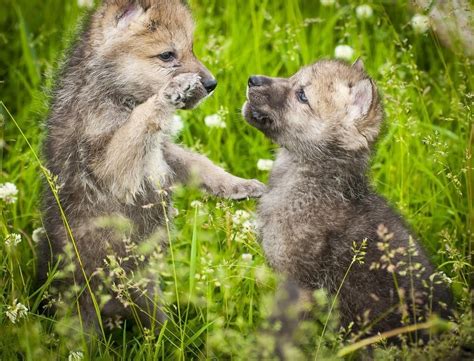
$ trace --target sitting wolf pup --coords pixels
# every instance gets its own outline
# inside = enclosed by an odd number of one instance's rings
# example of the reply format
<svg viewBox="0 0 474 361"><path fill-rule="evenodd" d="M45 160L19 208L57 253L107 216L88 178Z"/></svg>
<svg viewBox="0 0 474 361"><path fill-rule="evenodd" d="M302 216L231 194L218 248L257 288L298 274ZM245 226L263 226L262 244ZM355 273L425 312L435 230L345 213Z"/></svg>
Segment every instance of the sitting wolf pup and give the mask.
<svg viewBox="0 0 474 361"><path fill-rule="evenodd" d="M434 274L435 270L418 243L413 240L405 223L386 201L372 190L366 175L371 149L378 135L383 116L382 106L374 83L368 76L360 59L351 66L341 61L324 60L304 68L288 79L253 76L249 79L247 101L243 108L243 114L247 121L281 146L270 179L267 192L261 198L258 209L258 223L263 248L269 263L307 293L323 287L334 295L342 283L338 301L342 326L347 326L354 320L353 330L370 333L381 332L423 319L431 312L447 316L447 307L451 302L450 293ZM355 261L344 281L344 276L354 256L354 250L363 247L358 256L364 258L364 264Z"/></svg>
<svg viewBox="0 0 474 361"><path fill-rule="evenodd" d="M133 275L147 274L148 261L130 257L128 239L136 244L163 232L170 209L170 187L174 184L195 181L204 189L214 195L234 199L260 196L265 187L259 181L241 179L227 173L205 157L191 152L171 142L172 118L176 109L191 109L215 89L217 82L195 56L193 50L193 21L188 7L181 0L106 0L93 14L63 67L52 101L44 149L47 168L56 179L58 200L48 186L44 199L44 221L48 239L40 244L38 273L41 284L45 282L51 269L58 265L63 270L68 256L65 247L72 247L71 233L77 248L69 262L73 270L71 277L53 282L53 288L60 292L73 290L72 281L81 288L78 297L80 315L87 327L102 325L91 292L97 300L104 289L111 299L101 309L102 317L134 318L147 328L163 320L163 315L156 305L159 289L151 276L144 290L124 287L110 263L118 262L121 269ZM111 218L130 224L132 228L125 235L102 221ZM114 290L105 285L98 270L113 278ZM167 239L165 235L160 241L165 245ZM63 221L64 215L68 222L68 228Z"/></svg>

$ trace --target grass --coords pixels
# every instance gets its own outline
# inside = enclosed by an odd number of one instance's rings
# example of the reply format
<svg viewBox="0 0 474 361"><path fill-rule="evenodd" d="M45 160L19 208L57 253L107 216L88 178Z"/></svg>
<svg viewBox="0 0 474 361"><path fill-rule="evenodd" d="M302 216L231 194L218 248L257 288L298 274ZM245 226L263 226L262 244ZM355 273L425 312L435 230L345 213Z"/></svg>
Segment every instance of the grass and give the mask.
<svg viewBox="0 0 474 361"><path fill-rule="evenodd" d="M251 74L290 75L303 65L323 57L332 57L336 44L348 44L361 56L383 94L386 112L386 124L372 162L373 184L406 218L440 269L447 274L458 301L460 317L455 327L457 336L448 333L440 342L423 350L413 347L391 348L379 346L373 356L378 359L440 359L459 343L472 342L470 302L472 267L472 235L474 223L474 191L472 151L474 136L472 120L473 85L472 62L464 57L459 49L452 51L442 47L432 33L416 34L410 26L411 11L405 2L368 2L374 10L373 18L363 21L355 16L355 2L339 1L336 7L322 7L318 2L309 0L255 1L192 0L191 5L197 23L196 52L218 79L219 85L215 94L196 110L181 113L186 125L179 141L204 153L236 175L267 180L268 173L256 168L257 159L272 158L275 146L242 120L239 109L244 100L247 75ZM50 318L37 311L42 294L33 287L36 259L33 231L42 225L39 209L42 169L34 154L40 151L48 98L59 59L84 12L75 1L51 0L4 0L0 17L0 78L1 164L0 183L13 182L19 190L17 202L10 204L0 201L0 360L121 359L125 360L186 359L256 359L257 351L263 354L270 340L263 334L278 279L267 266L255 235L235 219L236 210L254 211L255 205L252 201L237 203L213 199L192 189L179 189L175 196L175 207L180 211L170 232L172 251L162 256L160 272L170 316L170 322L157 337L137 328L119 329L87 342L77 316ZM315 323L303 326L302 347L295 351L295 358L309 359L318 351L318 359L339 359L335 354L355 356L347 341L342 341L331 312L322 307L318 316L324 323L324 338L320 338L322 328ZM228 126L224 129L207 128L203 121L205 115L220 113ZM27 314L12 324L6 311L21 310L16 301L27 307ZM3 242L13 233L21 235L22 242L12 247ZM191 204L194 199L202 201L200 208Z"/></svg>

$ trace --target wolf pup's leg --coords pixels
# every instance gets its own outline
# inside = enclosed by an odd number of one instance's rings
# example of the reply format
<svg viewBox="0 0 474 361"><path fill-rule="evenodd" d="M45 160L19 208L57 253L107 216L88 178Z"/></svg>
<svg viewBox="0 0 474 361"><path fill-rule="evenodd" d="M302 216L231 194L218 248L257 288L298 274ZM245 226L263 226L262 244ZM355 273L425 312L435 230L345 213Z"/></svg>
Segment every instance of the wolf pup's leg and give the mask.
<svg viewBox="0 0 474 361"><path fill-rule="evenodd" d="M140 190L147 171L144 166L144 160L149 150L147 146L151 141L152 137L156 137L158 132L168 126L174 111L185 106L185 101L195 90L200 81L199 76L189 73L185 73L176 77L164 88L162 92L151 97L133 110L128 119L112 136L107 145L102 156L93 166L96 174L109 185L112 192L120 199L130 203Z"/></svg>
<svg viewBox="0 0 474 361"><path fill-rule="evenodd" d="M250 198L257 198L261 196L265 190L265 185L257 180L243 179L230 174L214 164L205 156L187 150L176 144L166 141L163 145L163 149L164 157L174 173L178 182L186 183L196 181L201 188L213 195L236 200Z"/></svg>

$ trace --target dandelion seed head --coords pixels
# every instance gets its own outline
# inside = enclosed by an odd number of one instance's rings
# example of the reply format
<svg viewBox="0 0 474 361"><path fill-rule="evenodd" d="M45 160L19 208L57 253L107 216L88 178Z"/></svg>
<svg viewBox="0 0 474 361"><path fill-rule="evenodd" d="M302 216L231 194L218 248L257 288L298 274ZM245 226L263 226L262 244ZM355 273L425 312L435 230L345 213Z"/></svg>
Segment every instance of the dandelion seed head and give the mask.
<svg viewBox="0 0 474 361"><path fill-rule="evenodd" d="M373 11L370 5L364 4L362 5L361 5L356 8L356 15L359 19L363 20L371 18L373 14Z"/></svg>
<svg viewBox="0 0 474 361"><path fill-rule="evenodd" d="M6 182L8 183L0 184L0 199L4 200L7 204L12 204L16 202L17 198L18 190L14 183Z"/></svg>
<svg viewBox="0 0 474 361"><path fill-rule="evenodd" d="M191 205L192 208L202 208L203 204L201 201L195 200L193 201L192 201L190 205Z"/></svg>
<svg viewBox="0 0 474 361"><path fill-rule="evenodd" d="M335 49L334 54L336 58L347 60L352 60L354 56L354 49L348 45L337 45Z"/></svg>
<svg viewBox="0 0 474 361"><path fill-rule="evenodd" d="M38 243L43 239L46 234L46 232L44 228L40 227L40 228L35 229L32 234L32 238L33 242Z"/></svg>
<svg viewBox="0 0 474 361"><path fill-rule="evenodd" d="M248 253L244 253L243 255L242 253L242 260L246 262L248 262L252 261L253 257L252 254Z"/></svg>
<svg viewBox="0 0 474 361"><path fill-rule="evenodd" d="M430 27L430 21L429 17L421 14L416 14L412 17L411 21L411 25L415 32L416 33L420 34L424 33L428 31Z"/></svg>
<svg viewBox="0 0 474 361"><path fill-rule="evenodd" d="M212 114L214 115L209 115L205 117L204 121L206 126L210 128L226 128L226 124L223 120L221 116L218 114Z"/></svg>

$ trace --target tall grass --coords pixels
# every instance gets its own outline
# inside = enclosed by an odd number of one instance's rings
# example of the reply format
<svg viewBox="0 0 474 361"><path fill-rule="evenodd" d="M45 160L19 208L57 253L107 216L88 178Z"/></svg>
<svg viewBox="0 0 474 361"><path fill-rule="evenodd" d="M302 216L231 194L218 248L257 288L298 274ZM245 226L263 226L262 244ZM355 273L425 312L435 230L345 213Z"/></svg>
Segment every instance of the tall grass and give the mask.
<svg viewBox="0 0 474 361"><path fill-rule="evenodd" d="M256 168L257 159L273 157L274 145L245 123L240 116L240 107L244 100L247 75L254 74L289 76L301 66L323 57L333 57L335 45L348 44L364 59L367 69L377 82L384 98L386 121L372 164L373 184L406 218L440 269L446 273L459 302L460 323L457 327L458 340L469 341L470 323L469 301L474 207L472 102L474 79L471 61L463 57L461 49L450 51L441 46L432 33L415 34L410 25L412 12L406 2L368 2L374 10L373 17L363 21L354 16L357 2L339 1L337 6L323 7L317 0L257 1L194 0L190 3L197 21L196 52L220 81L216 93L195 111L180 113L186 124L179 141L202 152L234 174L266 180L267 173ZM175 195L175 206L179 211L169 232L172 247L163 257L160 270L169 323L156 335L130 325L99 336L86 337L73 311L66 317L49 317L38 311L42 294L33 286L36 262L36 253L32 232L43 225L39 209L42 169L33 152L39 153L48 98L60 56L67 46L84 12L75 1L53 0L3 0L0 15L0 96L1 146L2 158L0 183L13 182L19 190L17 201L12 205L0 200L0 360L48 360L57 359L86 359L256 359L258 354L264 356L271 342L261 330L266 328L277 281L275 275L266 265L255 235L237 210L254 211L254 201L238 203L213 199L193 189L179 189ZM308 333L301 338L303 346L294 354L304 359L321 346L318 358L330 359L345 346L329 308L322 306L319 316L324 324L324 332L316 323L302 326ZM447 338L424 352L413 348L377 350L374 356L381 359L443 356L457 341ZM226 129L205 127L204 116L218 112L227 124ZM21 243L10 247L4 241L13 233L21 235ZM14 324L6 314L16 309L18 318ZM321 305L333 305L321 293ZM18 302L29 309L24 318Z"/></svg>

